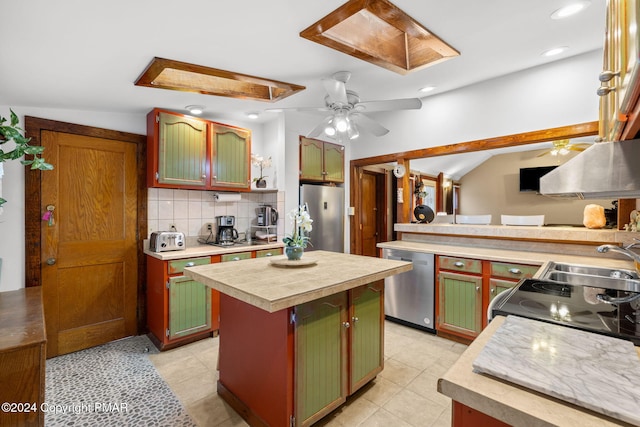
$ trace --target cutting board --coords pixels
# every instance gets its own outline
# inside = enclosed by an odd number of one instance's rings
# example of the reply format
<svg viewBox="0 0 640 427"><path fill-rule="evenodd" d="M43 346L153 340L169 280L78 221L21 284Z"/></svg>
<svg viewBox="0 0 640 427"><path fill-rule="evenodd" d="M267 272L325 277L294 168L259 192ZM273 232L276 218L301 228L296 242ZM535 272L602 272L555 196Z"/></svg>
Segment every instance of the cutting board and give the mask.
<svg viewBox="0 0 640 427"><path fill-rule="evenodd" d="M496 377L635 425L640 425L640 360L633 344L629 341L515 316L508 316L505 321L495 332L473 363L474 371Z"/></svg>

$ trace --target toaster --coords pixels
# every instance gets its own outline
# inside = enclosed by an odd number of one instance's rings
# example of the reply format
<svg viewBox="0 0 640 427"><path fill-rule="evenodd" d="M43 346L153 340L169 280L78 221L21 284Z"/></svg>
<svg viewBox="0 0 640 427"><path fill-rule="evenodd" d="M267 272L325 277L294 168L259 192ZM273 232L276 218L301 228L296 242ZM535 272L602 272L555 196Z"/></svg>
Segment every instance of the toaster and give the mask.
<svg viewBox="0 0 640 427"><path fill-rule="evenodd" d="M151 251L158 252L181 250L185 250L186 248L184 233L173 231L159 231L151 233L149 246Z"/></svg>

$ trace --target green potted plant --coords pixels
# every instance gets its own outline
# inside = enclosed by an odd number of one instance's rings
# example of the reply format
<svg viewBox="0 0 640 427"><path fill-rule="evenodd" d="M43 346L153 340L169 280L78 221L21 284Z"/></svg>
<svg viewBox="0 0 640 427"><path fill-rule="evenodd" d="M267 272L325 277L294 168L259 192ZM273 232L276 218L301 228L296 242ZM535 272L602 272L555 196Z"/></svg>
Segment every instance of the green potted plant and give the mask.
<svg viewBox="0 0 640 427"><path fill-rule="evenodd" d="M9 124L5 124L8 120L0 115L0 180L3 174L2 163L12 160L20 160L23 165L30 165L32 170L52 170L53 166L45 161L43 157L39 157L44 150L43 146L35 146L29 145L30 138L26 138L23 134L24 131L18 125L19 121L17 115L10 109L10 120ZM9 150L5 149L5 144L14 142L13 149ZM0 197L0 210L6 200ZM28 158L23 158L23 156L28 156Z"/></svg>

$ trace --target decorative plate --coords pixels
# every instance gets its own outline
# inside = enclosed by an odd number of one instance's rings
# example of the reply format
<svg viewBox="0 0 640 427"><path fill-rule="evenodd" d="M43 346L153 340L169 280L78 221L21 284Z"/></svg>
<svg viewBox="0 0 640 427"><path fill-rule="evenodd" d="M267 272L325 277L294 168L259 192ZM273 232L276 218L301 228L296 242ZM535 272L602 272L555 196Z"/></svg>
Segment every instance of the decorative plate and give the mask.
<svg viewBox="0 0 640 427"><path fill-rule="evenodd" d="M292 268L301 267L307 267L312 266L317 264L317 260L313 259L302 259L298 260L280 259L272 259L270 262L271 265L278 267Z"/></svg>

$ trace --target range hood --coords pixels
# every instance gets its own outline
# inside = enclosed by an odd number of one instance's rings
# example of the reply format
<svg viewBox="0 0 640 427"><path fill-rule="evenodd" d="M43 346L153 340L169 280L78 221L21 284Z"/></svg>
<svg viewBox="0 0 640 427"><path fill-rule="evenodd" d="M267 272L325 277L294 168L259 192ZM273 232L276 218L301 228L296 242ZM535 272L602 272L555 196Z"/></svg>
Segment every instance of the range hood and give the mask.
<svg viewBox="0 0 640 427"><path fill-rule="evenodd" d="M626 141L596 143L575 157L543 176L540 180L540 193L544 195L568 198L591 199L622 198L640 198L640 140L630 140Z"/></svg>

